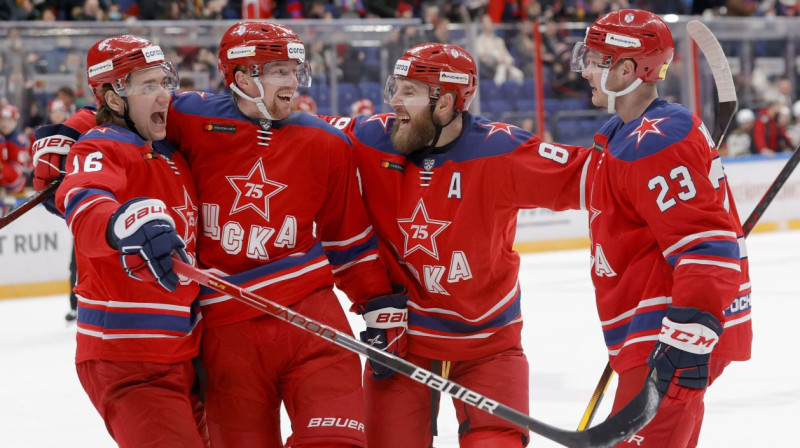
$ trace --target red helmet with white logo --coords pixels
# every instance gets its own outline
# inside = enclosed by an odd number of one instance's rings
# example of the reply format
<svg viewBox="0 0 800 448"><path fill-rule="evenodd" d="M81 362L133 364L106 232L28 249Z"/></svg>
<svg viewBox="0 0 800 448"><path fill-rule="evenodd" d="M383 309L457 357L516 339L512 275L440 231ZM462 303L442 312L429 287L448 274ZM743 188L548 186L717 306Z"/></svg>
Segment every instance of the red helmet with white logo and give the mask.
<svg viewBox="0 0 800 448"><path fill-rule="evenodd" d="M373 102L367 98L364 98L357 100L351 104L351 110L350 114L352 117L363 116L370 116L374 114L375 108Z"/></svg>
<svg viewBox="0 0 800 448"><path fill-rule="evenodd" d="M666 70L673 58L674 52L674 44L671 32L665 22L658 16L648 11L629 9L616 11L605 15L593 23L587 30L584 46L600 53L604 56L602 66L611 67L620 60L630 58L637 62L637 77L646 82L653 82L665 79Z"/></svg>
<svg viewBox="0 0 800 448"><path fill-rule="evenodd" d="M459 46L436 43L424 43L415 46L406 51L397 61L392 75L388 78L384 94L384 98L388 104L395 91L395 77L412 79L428 85L430 89L430 100L435 101L443 94L450 91L456 91L455 111L462 112L468 109L477 89L478 79L476 63L470 54Z"/></svg>
<svg viewBox="0 0 800 448"><path fill-rule="evenodd" d="M173 90L177 87L178 75L171 63L167 61L161 48L145 39L130 35L122 35L102 40L94 44L90 49L87 55L87 76L88 82L99 104L103 104L102 89L105 84L110 84L119 95L126 96L125 89L128 75L139 70L155 67L162 67L169 76L167 88Z"/></svg>
<svg viewBox="0 0 800 448"><path fill-rule="evenodd" d="M9 118L15 120L19 119L19 112L17 107L13 105L7 104L0 109L0 118Z"/></svg>
<svg viewBox="0 0 800 448"><path fill-rule="evenodd" d="M305 46L294 31L283 25L259 21L243 21L234 25L227 30L221 39L218 52L218 66L227 87L234 83L236 66L244 66L248 68L250 76L258 77L264 64L273 61L296 60L298 64L298 85L303 86L310 86L311 75L310 68L305 60Z"/></svg>

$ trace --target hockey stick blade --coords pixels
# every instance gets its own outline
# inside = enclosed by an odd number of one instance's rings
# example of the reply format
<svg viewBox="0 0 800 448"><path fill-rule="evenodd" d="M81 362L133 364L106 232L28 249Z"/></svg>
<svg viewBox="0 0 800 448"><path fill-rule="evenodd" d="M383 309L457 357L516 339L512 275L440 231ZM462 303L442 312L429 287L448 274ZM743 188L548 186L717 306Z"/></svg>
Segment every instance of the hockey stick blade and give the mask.
<svg viewBox="0 0 800 448"><path fill-rule="evenodd" d="M468 404L563 445L575 448L601 448L610 447L625 439L646 425L656 413L659 401L655 383L652 379L648 379L644 388L626 407L602 423L585 431L572 431L560 429L549 425L415 365L395 355L374 348L349 335L304 316L290 309L207 273L178 259L173 258L175 272L202 285L227 295L241 302L327 340L341 347L394 370L428 387L450 395Z"/></svg>
<svg viewBox="0 0 800 448"><path fill-rule="evenodd" d="M791 175L800 160L800 145L790 157L780 172L757 205L750 214L746 221L742 225L745 236L749 235L767 208L785 183Z"/></svg>
<svg viewBox="0 0 800 448"><path fill-rule="evenodd" d="M718 150L738 108L738 102L732 75L727 59L721 46L716 38L706 25L696 20L687 23L687 32L703 54L708 62L711 69L717 91L719 103L711 138ZM591 423L614 374L609 363L607 363L578 426L578 430L583 430ZM750 231L746 230L743 235L747 236Z"/></svg>
<svg viewBox="0 0 800 448"><path fill-rule="evenodd" d="M717 116L712 133L712 139L718 149L720 147L732 119L738 108L738 102L732 75L727 58L714 34L701 21L693 20L687 23L687 31L689 35L699 48L705 57L710 67L715 83L719 100Z"/></svg>
<svg viewBox="0 0 800 448"><path fill-rule="evenodd" d="M6 215L0 217L0 230L9 224L17 219L35 206L47 199L50 195L54 193L58 186L58 181L55 181L45 188L35 193L19 206L13 209Z"/></svg>

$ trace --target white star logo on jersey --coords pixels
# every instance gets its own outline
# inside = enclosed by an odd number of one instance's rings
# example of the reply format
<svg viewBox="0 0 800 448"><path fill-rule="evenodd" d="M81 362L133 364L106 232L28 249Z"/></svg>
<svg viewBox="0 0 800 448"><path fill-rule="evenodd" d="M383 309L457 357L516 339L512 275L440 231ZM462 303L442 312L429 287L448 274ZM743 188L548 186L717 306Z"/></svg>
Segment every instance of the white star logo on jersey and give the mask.
<svg viewBox="0 0 800 448"><path fill-rule="evenodd" d="M398 224L402 233L404 234L404 257L406 257L415 251L420 250L428 254L437 260L439 259L435 238L440 233L452 222L435 220L429 218L422 199L420 199L411 217L407 219L398 219Z"/></svg>
<svg viewBox="0 0 800 448"><path fill-rule="evenodd" d="M380 122L383 128L385 133L387 132L391 121L396 118L395 114L377 114L370 117L362 122L365 124L369 122L376 121Z"/></svg>
<svg viewBox="0 0 800 448"><path fill-rule="evenodd" d="M287 185L267 179L264 171L262 159L258 159L248 174L244 176L225 176L234 189L237 195L231 210L230 215L234 214L247 208L250 208L262 216L265 220L269 221L270 217L269 204L269 199L287 187Z"/></svg>
<svg viewBox="0 0 800 448"><path fill-rule="evenodd" d="M488 140L492 135L498 132L502 132L506 134L513 139L514 139L511 128L516 126L505 123L497 122L493 122L488 124L479 123L480 126L490 129L487 135L484 140Z"/></svg>
<svg viewBox="0 0 800 448"><path fill-rule="evenodd" d="M97 127L90 130L89 133L98 133L105 134L109 132L114 132L112 133L120 134L119 132L110 126L105 126L101 127Z"/></svg>
<svg viewBox="0 0 800 448"><path fill-rule="evenodd" d="M666 117L650 119L643 115L642 120L637 128L625 138L629 138L636 134L637 136L636 148L638 149L640 143L647 134L651 133L662 136L666 136L657 125L663 121L667 120L671 117Z"/></svg>
<svg viewBox="0 0 800 448"><path fill-rule="evenodd" d="M172 208L181 218L184 222L185 228L183 239L187 246L189 245L190 241L195 240L195 232L194 230L197 224L198 213L198 207L194 205L188 192L184 186L184 205Z"/></svg>

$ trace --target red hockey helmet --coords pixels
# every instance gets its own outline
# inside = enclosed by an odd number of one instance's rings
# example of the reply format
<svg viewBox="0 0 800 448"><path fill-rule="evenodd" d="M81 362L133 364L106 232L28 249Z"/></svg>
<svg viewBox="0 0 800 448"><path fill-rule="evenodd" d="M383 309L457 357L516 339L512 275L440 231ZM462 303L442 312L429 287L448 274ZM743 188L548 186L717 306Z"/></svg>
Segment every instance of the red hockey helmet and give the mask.
<svg viewBox="0 0 800 448"><path fill-rule="evenodd" d="M316 114L318 109L315 100L311 96L307 95L299 95L292 104L292 110L295 110L305 112L312 114Z"/></svg>
<svg viewBox="0 0 800 448"><path fill-rule="evenodd" d="M457 94L455 105L455 111L462 112L468 109L477 89L478 79L476 63L470 54L465 50L457 46L438 43L424 43L415 46L406 51L397 61L393 73L387 81L384 91L384 99L388 104L397 90L396 81L397 77L412 79L423 83L430 87L429 97L431 102L435 102L442 94L454 90Z"/></svg>
<svg viewBox="0 0 800 448"><path fill-rule="evenodd" d="M609 13L600 18L587 28L585 41L576 45L573 55L573 70L580 71L585 67L583 61L585 49L595 50L602 55L601 68L610 68L620 60L630 58L636 62L636 76L646 83L663 80L674 55L674 44L671 32L665 22L658 16L648 11L629 9Z"/></svg>
<svg viewBox="0 0 800 448"><path fill-rule="evenodd" d="M309 65L305 60L305 48L303 43L293 31L287 27L279 24L257 21L242 21L230 27L221 38L218 54L218 66L227 87L234 83L236 66L244 66L248 68L250 76L258 77L262 70L264 64L274 61L296 60L298 64L297 79L300 86L307 87L311 84L311 73Z"/></svg>
<svg viewBox="0 0 800 448"><path fill-rule="evenodd" d="M17 107L13 105L7 104L0 109L0 118L8 118L14 120L19 119L19 112Z"/></svg>
<svg viewBox="0 0 800 448"><path fill-rule="evenodd" d="M165 88L170 91L177 89L178 75L171 63L167 61L161 48L145 39L130 35L122 35L105 39L98 42L91 47L87 55L87 76L88 82L99 104L103 104L102 89L105 84L110 84L117 94L126 96L132 92L126 92L126 85L129 75L136 71L156 67L162 67L168 75Z"/></svg>
<svg viewBox="0 0 800 448"><path fill-rule="evenodd" d="M367 98L362 98L355 101L351 104L351 109L350 114L352 117L361 116L370 116L374 114L375 108L373 102Z"/></svg>

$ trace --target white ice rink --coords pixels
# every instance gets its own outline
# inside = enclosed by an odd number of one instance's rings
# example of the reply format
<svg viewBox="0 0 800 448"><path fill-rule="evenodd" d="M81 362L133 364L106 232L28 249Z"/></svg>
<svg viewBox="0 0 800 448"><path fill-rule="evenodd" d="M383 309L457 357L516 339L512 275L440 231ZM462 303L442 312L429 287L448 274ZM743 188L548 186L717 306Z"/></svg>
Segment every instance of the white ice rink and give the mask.
<svg viewBox="0 0 800 448"><path fill-rule="evenodd" d="M751 361L732 365L707 393L705 425L700 440L700 447L773 447L796 446L790 428L800 415L800 361L798 357L798 334L793 310L800 300L800 231L753 234L748 240L753 290L754 355ZM75 327L66 325L64 319L69 304L65 295L0 301L0 448L70 447L95 448L115 446L78 382L74 367ZM532 417L562 428L574 429L607 360L593 302L593 294L588 275L588 250L524 255L522 279L525 348L530 364L530 413ZM457 447L456 423L449 398L443 405L439 421L440 433L435 442L437 448ZM558 446L534 434L530 447ZM597 418L604 418L609 408L603 405ZM357 330L364 326L356 316L352 321ZM608 405L613 392L611 388L603 404Z"/></svg>

